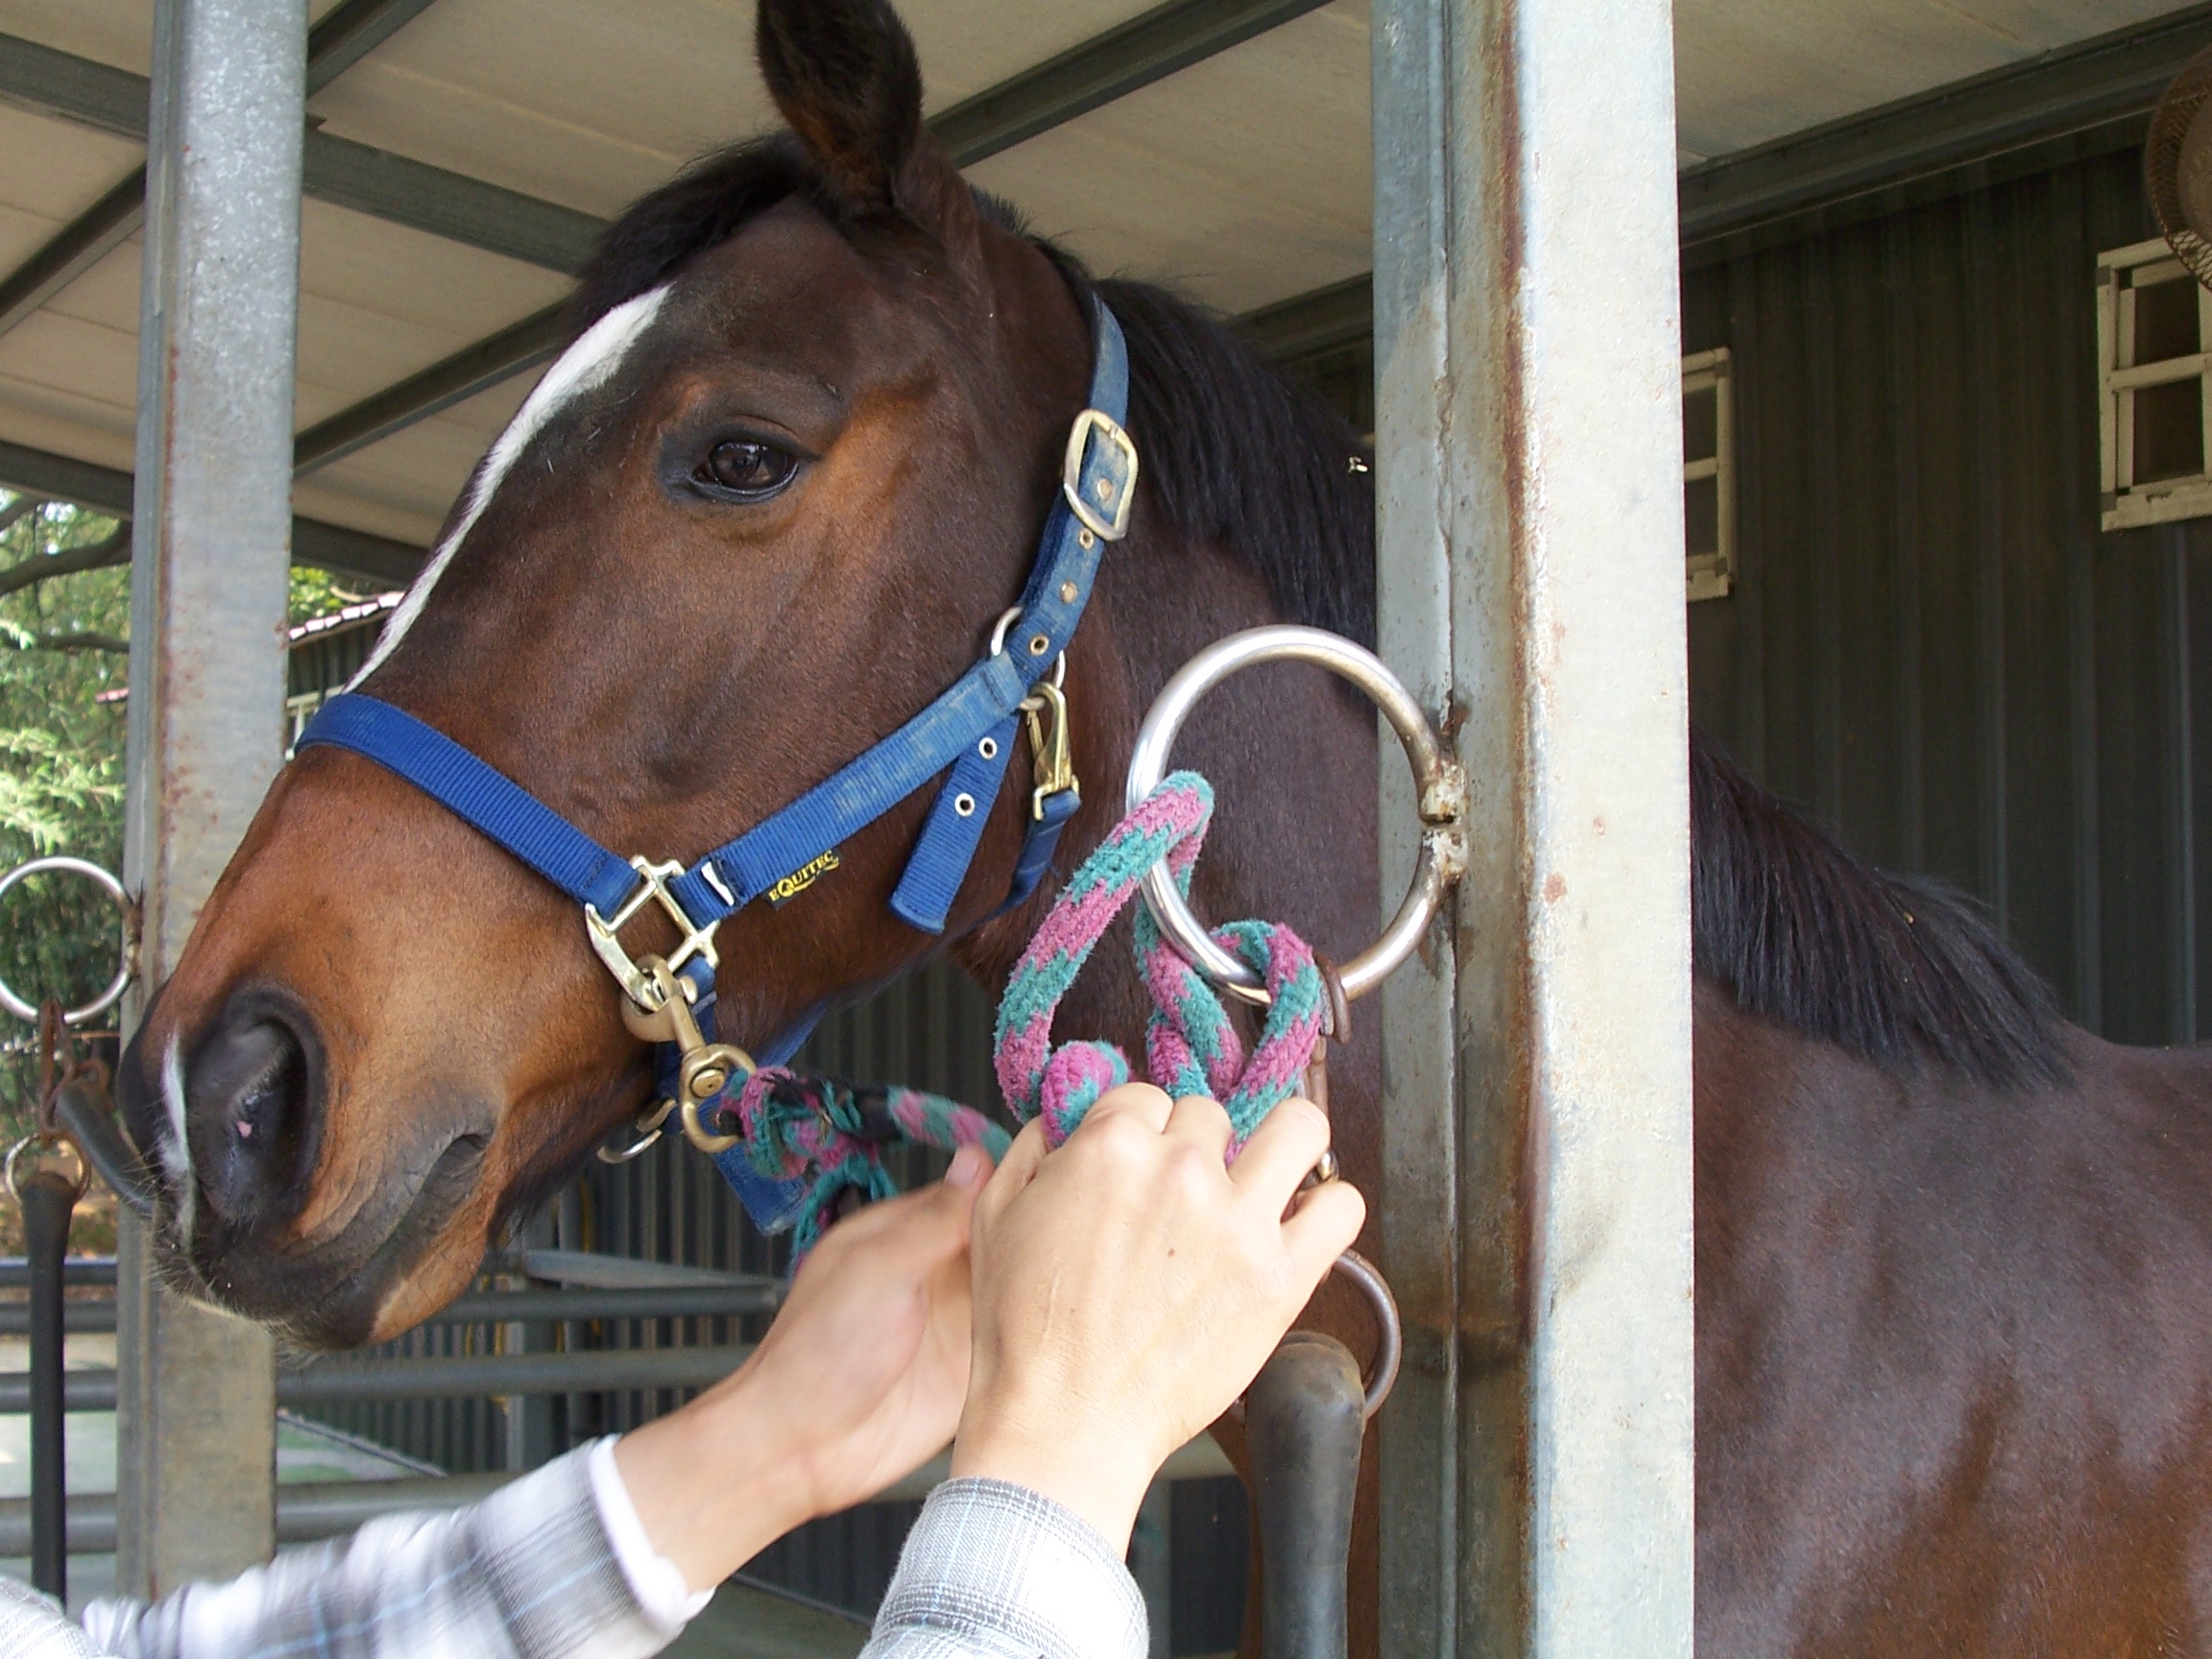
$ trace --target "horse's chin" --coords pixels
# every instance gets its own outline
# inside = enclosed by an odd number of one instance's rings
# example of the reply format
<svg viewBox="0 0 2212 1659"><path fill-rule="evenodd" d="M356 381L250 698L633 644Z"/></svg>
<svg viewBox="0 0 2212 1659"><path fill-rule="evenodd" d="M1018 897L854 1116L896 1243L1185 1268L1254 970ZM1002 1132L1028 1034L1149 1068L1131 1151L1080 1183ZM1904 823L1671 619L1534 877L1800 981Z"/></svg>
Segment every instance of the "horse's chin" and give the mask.
<svg viewBox="0 0 2212 1659"><path fill-rule="evenodd" d="M163 1272L186 1295L270 1327L292 1347L314 1351L344 1350L380 1341L405 1331L466 1288L480 1268L489 1218L479 1191L488 1137L463 1134L448 1143L433 1162L408 1205L380 1228L361 1218L336 1237L310 1246L274 1246L252 1237L236 1237L203 1216L187 1246L179 1242L174 1217L165 1213L157 1229Z"/></svg>

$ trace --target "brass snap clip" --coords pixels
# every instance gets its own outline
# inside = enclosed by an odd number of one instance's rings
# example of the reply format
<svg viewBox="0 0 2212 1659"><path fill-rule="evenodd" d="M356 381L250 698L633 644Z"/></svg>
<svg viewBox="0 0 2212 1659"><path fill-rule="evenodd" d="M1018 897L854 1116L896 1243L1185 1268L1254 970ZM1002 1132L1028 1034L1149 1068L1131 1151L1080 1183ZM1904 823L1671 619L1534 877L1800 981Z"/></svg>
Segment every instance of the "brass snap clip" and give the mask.
<svg viewBox="0 0 2212 1659"><path fill-rule="evenodd" d="M1041 821L1046 817L1046 803L1052 795L1072 791L1080 798L1079 781L1072 763L1069 710L1065 694L1057 683L1044 680L1021 706L1025 717L1033 758L1032 818Z"/></svg>
<svg viewBox="0 0 2212 1659"><path fill-rule="evenodd" d="M700 1150L713 1156L737 1146L742 1136L717 1134L706 1127L701 1109L732 1083L750 1076L756 1068L751 1056L734 1045L706 1042L690 1007L691 984L678 977L664 959L648 955L637 964L651 1001L650 1010L634 998L623 1004L623 1019L633 1034L649 1043L673 1043L679 1049L678 1093L674 1103L686 1140Z"/></svg>

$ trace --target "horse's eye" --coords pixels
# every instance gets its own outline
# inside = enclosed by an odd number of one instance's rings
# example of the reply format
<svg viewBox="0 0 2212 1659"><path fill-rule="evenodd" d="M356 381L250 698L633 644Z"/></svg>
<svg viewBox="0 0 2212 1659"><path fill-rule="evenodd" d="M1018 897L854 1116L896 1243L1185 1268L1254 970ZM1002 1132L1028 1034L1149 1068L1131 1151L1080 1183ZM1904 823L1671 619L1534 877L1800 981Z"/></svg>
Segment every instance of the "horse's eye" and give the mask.
<svg viewBox="0 0 2212 1659"><path fill-rule="evenodd" d="M798 469L798 457L788 450L766 441L752 439L727 439L716 444L693 474L700 483L751 501L765 498L787 485Z"/></svg>

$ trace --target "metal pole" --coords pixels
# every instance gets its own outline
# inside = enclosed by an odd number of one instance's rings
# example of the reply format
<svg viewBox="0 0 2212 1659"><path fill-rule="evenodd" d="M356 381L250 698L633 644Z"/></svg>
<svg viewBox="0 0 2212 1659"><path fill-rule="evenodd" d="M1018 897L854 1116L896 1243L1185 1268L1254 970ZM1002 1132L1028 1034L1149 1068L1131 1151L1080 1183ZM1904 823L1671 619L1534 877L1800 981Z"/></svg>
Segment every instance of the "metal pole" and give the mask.
<svg viewBox="0 0 2212 1659"><path fill-rule="evenodd" d="M1671 15L1667 0L1377 0L1373 12L1381 653L1434 713L1458 716L1455 746L1471 781L1470 863L1451 930L1385 990L1384 1261L1407 1319L1407 1371L1382 1427L1383 1651L1395 1656L1684 1655L1693 1647L1691 1018L1678 301ZM1410 869L1412 807L1402 766L1382 766L1384 892L1396 892Z"/></svg>
<svg viewBox="0 0 2212 1659"><path fill-rule="evenodd" d="M155 12L135 474L126 882L143 894L142 989L162 981L280 762L306 18L305 0L157 0ZM234 1574L274 1549L274 1357L263 1330L179 1299L157 1282L138 1221L123 1216L119 1253L119 1589L156 1596L195 1577Z"/></svg>
<svg viewBox="0 0 2212 1659"><path fill-rule="evenodd" d="M60 1599L66 1600L64 1343L62 1266L72 1214L79 1194L74 1185L56 1174L38 1172L24 1181L17 1194L22 1209L26 1253L31 1272L29 1346L31 1443L32 1581L36 1588Z"/></svg>

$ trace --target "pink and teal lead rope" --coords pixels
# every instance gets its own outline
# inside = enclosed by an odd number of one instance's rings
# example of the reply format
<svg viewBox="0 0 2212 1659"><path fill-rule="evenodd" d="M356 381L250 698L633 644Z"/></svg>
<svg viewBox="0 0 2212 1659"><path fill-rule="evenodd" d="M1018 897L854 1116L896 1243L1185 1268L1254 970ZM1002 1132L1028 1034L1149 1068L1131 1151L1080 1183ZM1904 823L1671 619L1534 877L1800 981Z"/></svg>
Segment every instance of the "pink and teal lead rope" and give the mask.
<svg viewBox="0 0 2212 1659"><path fill-rule="evenodd" d="M1062 1142L1102 1093L1131 1079L1129 1060L1116 1045L1100 1041L1050 1042L1052 1015L1101 937L1137 892L1142 876L1163 857L1185 893L1214 805L1211 788L1197 773L1175 772L1109 833L1071 877L1013 971L998 1014L994 1064L1002 1094L1020 1121L1044 1117L1048 1144ZM1274 1107L1298 1091L1325 1020L1325 989L1310 950L1287 927L1249 920L1214 929L1214 938L1261 974L1272 998L1262 1034L1248 1056L1223 1004L1203 976L1164 940L1147 909L1140 905L1135 922L1137 965L1154 1003L1146 1033L1146 1073L1172 1097L1206 1094L1222 1102L1233 1126L1232 1156ZM810 1182L795 1226L795 1256L809 1250L836 1195L850 1188L874 1200L896 1191L881 1160L880 1129L870 1125L854 1090L830 1079L782 1068L764 1068L748 1078L736 1095L735 1114L752 1165L768 1179ZM884 1109L901 1138L945 1150L977 1142L999 1158L1009 1142L1005 1131L975 1109L926 1092L894 1088L884 1092Z"/></svg>

